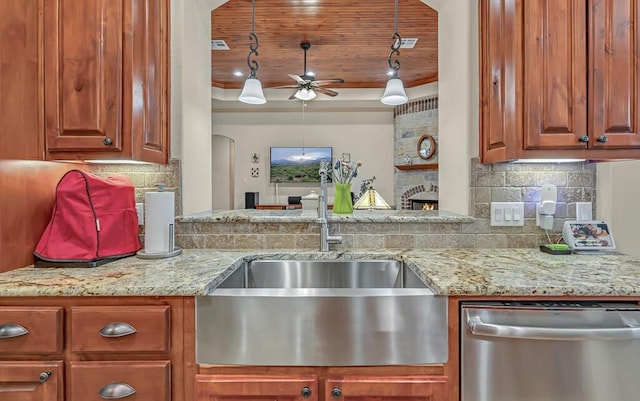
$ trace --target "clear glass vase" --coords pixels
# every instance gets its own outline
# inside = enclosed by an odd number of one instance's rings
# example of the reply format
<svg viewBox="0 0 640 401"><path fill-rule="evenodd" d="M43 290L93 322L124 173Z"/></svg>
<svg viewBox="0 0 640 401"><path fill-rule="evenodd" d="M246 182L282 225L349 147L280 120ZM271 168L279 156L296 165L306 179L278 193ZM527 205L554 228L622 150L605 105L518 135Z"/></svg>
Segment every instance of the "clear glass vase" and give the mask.
<svg viewBox="0 0 640 401"><path fill-rule="evenodd" d="M335 183L335 194L333 208L333 214L349 214L353 213L353 205L351 195L351 183Z"/></svg>

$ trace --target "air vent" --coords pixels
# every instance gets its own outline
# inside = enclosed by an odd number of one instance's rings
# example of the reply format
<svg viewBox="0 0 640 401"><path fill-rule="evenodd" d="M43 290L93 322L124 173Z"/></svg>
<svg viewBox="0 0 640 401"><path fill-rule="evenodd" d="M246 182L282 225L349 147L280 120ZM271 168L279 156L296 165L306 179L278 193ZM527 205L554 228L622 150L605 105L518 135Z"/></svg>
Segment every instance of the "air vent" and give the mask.
<svg viewBox="0 0 640 401"><path fill-rule="evenodd" d="M211 50L230 50L230 49L224 40L211 40Z"/></svg>
<svg viewBox="0 0 640 401"><path fill-rule="evenodd" d="M418 38L405 38L401 39L401 44L400 48L413 48L416 44L418 40Z"/></svg>

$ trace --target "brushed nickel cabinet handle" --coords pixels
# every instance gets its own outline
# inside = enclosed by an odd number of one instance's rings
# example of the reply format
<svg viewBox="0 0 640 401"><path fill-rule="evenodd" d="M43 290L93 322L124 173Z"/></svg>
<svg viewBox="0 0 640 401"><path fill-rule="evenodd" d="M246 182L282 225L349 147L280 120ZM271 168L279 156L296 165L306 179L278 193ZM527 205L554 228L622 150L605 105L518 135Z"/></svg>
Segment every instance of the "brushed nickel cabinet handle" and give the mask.
<svg viewBox="0 0 640 401"><path fill-rule="evenodd" d="M604 135L602 135L597 138L597 142L604 143L606 143L608 141L608 137Z"/></svg>
<svg viewBox="0 0 640 401"><path fill-rule="evenodd" d="M336 387L332 389L331 393L333 398L340 398L342 395L341 389L337 387Z"/></svg>
<svg viewBox="0 0 640 401"><path fill-rule="evenodd" d="M103 139L103 144L106 146L111 146L113 143L112 139L108 137L107 137Z"/></svg>
<svg viewBox="0 0 640 401"><path fill-rule="evenodd" d="M116 399L121 399L132 395L136 393L136 391L133 387L128 384L124 383L112 382L100 389L98 393L101 398L109 400Z"/></svg>
<svg viewBox="0 0 640 401"><path fill-rule="evenodd" d="M579 142L586 143L589 141L589 136L585 135L578 137Z"/></svg>
<svg viewBox="0 0 640 401"><path fill-rule="evenodd" d="M12 338L21 336L29 334L28 330L22 326L18 324L10 323L5 323L0 325L0 339Z"/></svg>
<svg viewBox="0 0 640 401"><path fill-rule="evenodd" d="M101 336L109 338L117 337L121 337L129 335L136 333L136 329L132 326L126 323L120 322L112 322L103 327L99 332Z"/></svg>

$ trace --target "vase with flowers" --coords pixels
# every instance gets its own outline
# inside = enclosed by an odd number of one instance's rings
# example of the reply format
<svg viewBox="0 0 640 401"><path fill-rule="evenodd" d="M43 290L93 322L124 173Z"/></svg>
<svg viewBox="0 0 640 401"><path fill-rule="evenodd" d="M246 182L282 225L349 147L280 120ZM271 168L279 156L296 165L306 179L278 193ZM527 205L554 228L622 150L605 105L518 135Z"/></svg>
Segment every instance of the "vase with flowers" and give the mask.
<svg viewBox="0 0 640 401"><path fill-rule="evenodd" d="M333 209L333 214L349 214L353 213L353 206L351 194L351 180L358 175L358 170L362 165L361 161L356 162L347 161L340 157L333 167L332 175L335 187L335 193Z"/></svg>

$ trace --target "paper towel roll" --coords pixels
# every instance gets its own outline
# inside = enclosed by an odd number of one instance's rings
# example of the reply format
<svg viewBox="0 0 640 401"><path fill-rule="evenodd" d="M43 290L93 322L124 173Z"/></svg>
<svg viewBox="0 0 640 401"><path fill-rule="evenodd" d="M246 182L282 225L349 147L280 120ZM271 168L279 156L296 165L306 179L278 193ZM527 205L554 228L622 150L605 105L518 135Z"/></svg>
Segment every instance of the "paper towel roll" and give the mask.
<svg viewBox="0 0 640 401"><path fill-rule="evenodd" d="M173 249L169 249L171 245L175 244L175 230L170 230L170 225L174 225L174 214L175 196L173 192L147 192L145 195L145 224L144 249L146 253L164 253L173 251Z"/></svg>

